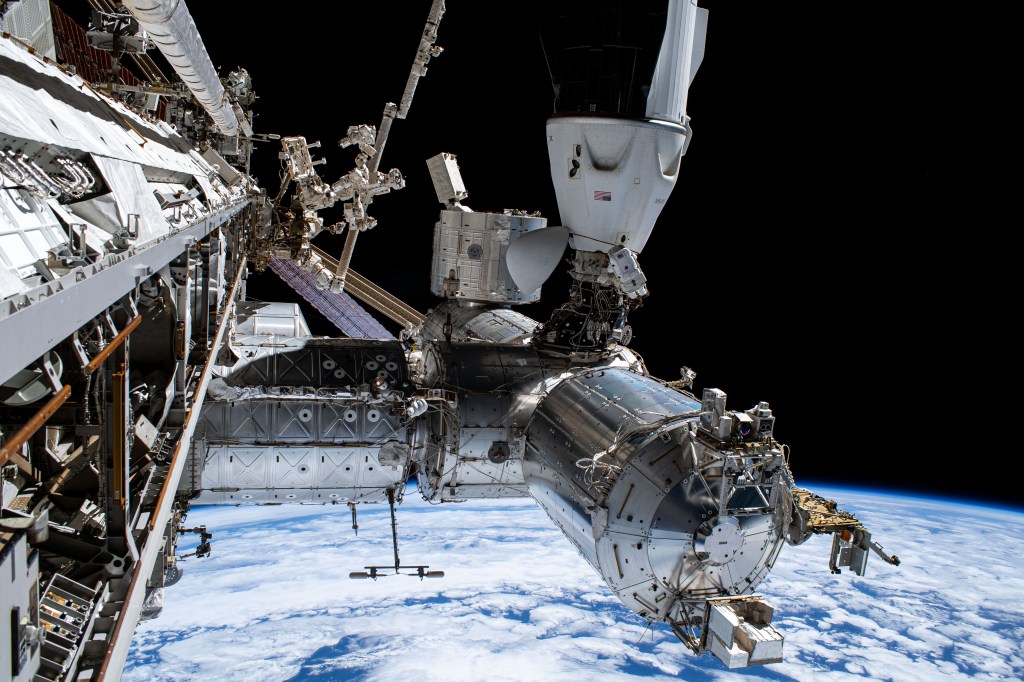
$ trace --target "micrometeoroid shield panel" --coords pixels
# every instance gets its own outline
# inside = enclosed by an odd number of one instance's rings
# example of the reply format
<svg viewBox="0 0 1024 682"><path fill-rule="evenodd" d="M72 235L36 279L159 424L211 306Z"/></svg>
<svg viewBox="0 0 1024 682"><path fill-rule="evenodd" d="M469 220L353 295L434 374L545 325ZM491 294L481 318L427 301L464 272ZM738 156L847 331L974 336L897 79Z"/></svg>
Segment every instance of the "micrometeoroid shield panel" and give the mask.
<svg viewBox="0 0 1024 682"><path fill-rule="evenodd" d="M623 369L607 369L570 378L554 388L539 406L528 431L524 473L531 493L626 605L644 617L672 622L686 621L704 610L708 598L749 594L768 574L783 540L781 519L768 498L756 506L730 504L739 489L753 478L738 472L747 466L764 472L780 454L768 449L757 463L731 453L733 444L716 440L698 427L700 403L652 379ZM771 489L774 480L757 481L758 488Z"/></svg>
<svg viewBox="0 0 1024 682"><path fill-rule="evenodd" d="M503 303L511 304L533 302L541 298L540 283L531 278L532 290L524 290L518 286L507 265L507 253L511 244L521 237L546 226L546 218L534 216L451 210L442 210L439 222L435 225L431 286L431 290L435 295L468 302Z"/></svg>

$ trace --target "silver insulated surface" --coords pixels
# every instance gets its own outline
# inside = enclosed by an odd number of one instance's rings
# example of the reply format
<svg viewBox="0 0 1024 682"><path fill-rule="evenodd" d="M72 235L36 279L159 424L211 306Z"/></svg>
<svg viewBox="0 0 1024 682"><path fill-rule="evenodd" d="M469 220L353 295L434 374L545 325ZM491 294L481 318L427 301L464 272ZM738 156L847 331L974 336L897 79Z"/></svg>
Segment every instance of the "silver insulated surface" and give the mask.
<svg viewBox="0 0 1024 682"><path fill-rule="evenodd" d="M528 494L523 479L522 467L526 425L543 393L544 383L558 373L558 369L545 362L532 347L473 343L452 343L440 354L444 359L443 375L436 384L437 389L457 398L457 409L441 411L438 417L441 421L432 428L442 439L443 447L432 449L420 471L419 481L421 492L430 499L459 500L471 498L524 497Z"/></svg>
<svg viewBox="0 0 1024 682"><path fill-rule="evenodd" d="M385 500L384 489L407 479L410 451L415 441L407 425L403 390L407 390L408 373L403 349L399 341L348 339L323 339L249 336L239 338L233 349L240 359L211 384L210 397L202 411L201 440L196 442L183 487L199 494L197 501L204 504L375 501Z"/></svg>
<svg viewBox="0 0 1024 682"><path fill-rule="evenodd" d="M440 220L435 226L431 290L437 296L445 296L447 288L451 297L459 300L494 303L521 303L538 301L541 293L539 286L533 291L523 291L517 286L508 269L505 256L511 243L526 233L546 227L546 218L524 215L468 212L456 210L442 210Z"/></svg>
<svg viewBox="0 0 1024 682"><path fill-rule="evenodd" d="M643 616L659 620L682 621L703 607L704 598L748 593L766 576L782 542L780 523L767 509L723 511L723 456L717 447L728 448L697 432L701 403L648 377L623 369L603 369L582 373L558 383L540 404L528 429L523 473L530 492L626 605Z"/></svg>
<svg viewBox="0 0 1024 682"><path fill-rule="evenodd" d="M513 309L480 305L461 306L453 301L445 301L429 311L423 322L423 337L436 340L445 338L445 325L451 324L451 341L467 341L480 340L500 344L521 344L526 342L541 323Z"/></svg>

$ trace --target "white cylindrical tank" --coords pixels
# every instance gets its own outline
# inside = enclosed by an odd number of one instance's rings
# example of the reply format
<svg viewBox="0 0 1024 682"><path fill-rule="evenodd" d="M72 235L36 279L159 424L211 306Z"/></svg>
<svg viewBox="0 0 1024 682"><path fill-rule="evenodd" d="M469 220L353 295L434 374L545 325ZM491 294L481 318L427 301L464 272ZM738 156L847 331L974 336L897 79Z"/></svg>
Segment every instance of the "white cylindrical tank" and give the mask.
<svg viewBox="0 0 1024 682"><path fill-rule="evenodd" d="M151 36L164 56L191 91L213 118L221 132L226 135L237 135L239 126L238 119L226 100L224 89L184 0L124 0L124 5Z"/></svg>

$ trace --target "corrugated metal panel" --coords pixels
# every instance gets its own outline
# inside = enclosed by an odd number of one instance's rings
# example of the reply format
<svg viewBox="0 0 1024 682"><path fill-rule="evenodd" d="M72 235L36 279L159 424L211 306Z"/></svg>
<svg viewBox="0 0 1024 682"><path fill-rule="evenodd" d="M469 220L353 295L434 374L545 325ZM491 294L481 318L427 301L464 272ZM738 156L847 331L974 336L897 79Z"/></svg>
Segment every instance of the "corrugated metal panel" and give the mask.
<svg viewBox="0 0 1024 682"><path fill-rule="evenodd" d="M54 36L48 0L23 0L5 8L6 13L0 19L0 29L9 34L16 36L29 44L40 54L51 59L55 58Z"/></svg>

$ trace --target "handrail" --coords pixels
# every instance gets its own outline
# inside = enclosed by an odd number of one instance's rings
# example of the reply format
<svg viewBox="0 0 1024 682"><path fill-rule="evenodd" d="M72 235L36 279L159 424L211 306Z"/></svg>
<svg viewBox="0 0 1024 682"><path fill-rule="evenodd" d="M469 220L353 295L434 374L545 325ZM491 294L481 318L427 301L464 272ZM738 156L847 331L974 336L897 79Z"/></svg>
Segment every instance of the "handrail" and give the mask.
<svg viewBox="0 0 1024 682"><path fill-rule="evenodd" d="M9 439L0 448L0 466L12 458L27 475L32 475L31 464L17 453L23 444L37 432L46 422L66 401L70 395L71 389L70 385L64 385L42 408ZM101 351L82 369L87 377L97 370L116 348L120 346L132 331L138 327L143 317L139 315L132 319L126 327Z"/></svg>
<svg viewBox="0 0 1024 682"><path fill-rule="evenodd" d="M0 467L11 458L23 472L31 477L33 473L31 463L23 457L18 452L24 443L35 434L56 411L60 408L70 395L71 387L65 384L37 413L0 447Z"/></svg>
<svg viewBox="0 0 1024 682"><path fill-rule="evenodd" d="M230 293L225 303L222 317L205 365L195 389L193 402L186 416L165 478L148 523L148 530L150 534L167 523L170 517L170 505L166 502L168 491L177 488L184 459L180 459L183 443L190 442L196 426L215 363L213 359L223 340L231 315L232 310L247 263L243 255ZM101 663L94 677L94 682L104 682L109 672L119 670L118 665L123 665L136 623L124 630L126 618L131 617L137 622L138 612L127 615L127 606L140 586L145 586L156 558L156 553L150 550L160 544L149 537L138 561L133 568L133 573L122 602L122 607L115 619L114 624L106 643L106 649ZM111 665L116 651L118 662ZM127 633L127 640L123 640L124 633Z"/></svg>
<svg viewBox="0 0 1024 682"><path fill-rule="evenodd" d="M142 321L142 316L138 315L129 322L128 325L87 364L83 371L87 376L98 370L107 357L137 328Z"/></svg>

